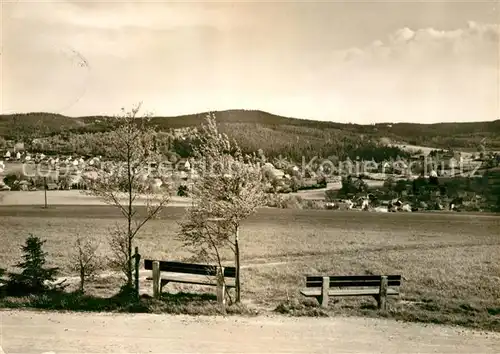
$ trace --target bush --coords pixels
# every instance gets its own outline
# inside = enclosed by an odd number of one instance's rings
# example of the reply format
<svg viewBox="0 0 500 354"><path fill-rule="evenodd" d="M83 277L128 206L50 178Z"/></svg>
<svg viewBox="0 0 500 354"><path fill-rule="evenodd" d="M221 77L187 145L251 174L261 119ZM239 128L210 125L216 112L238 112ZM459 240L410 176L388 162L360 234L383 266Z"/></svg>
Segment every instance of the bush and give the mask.
<svg viewBox="0 0 500 354"><path fill-rule="evenodd" d="M5 269L1 268L0 269L0 297L3 293L2 290L7 283L5 279L4 278L6 272Z"/></svg>
<svg viewBox="0 0 500 354"><path fill-rule="evenodd" d="M22 176L18 173L12 173L8 174L3 178L3 182L12 189L16 187L17 183L22 180Z"/></svg>
<svg viewBox="0 0 500 354"><path fill-rule="evenodd" d="M178 188L177 192L177 196L184 197L188 197L188 186L184 185L180 185Z"/></svg>
<svg viewBox="0 0 500 354"><path fill-rule="evenodd" d="M384 181L383 185L383 189L384 188L389 191L394 190L396 183L395 178L391 176L390 176Z"/></svg>
<svg viewBox="0 0 500 354"><path fill-rule="evenodd" d="M70 255L69 268L73 271L79 274L80 282L79 291L83 293L85 289L85 285L88 280L93 280L99 271L103 270L104 266L104 259L96 253L100 247L100 243L97 239L89 237L79 237L76 240L72 254Z"/></svg>
<svg viewBox="0 0 500 354"><path fill-rule="evenodd" d="M325 201L330 203L335 201L336 200L338 195L338 191L334 190L335 189L325 190Z"/></svg>
<svg viewBox="0 0 500 354"><path fill-rule="evenodd" d="M302 184L302 183L299 178L295 177L297 176L292 176L291 179L290 183L290 187L292 191L293 192L297 192L301 186Z"/></svg>
<svg viewBox="0 0 500 354"><path fill-rule="evenodd" d="M317 184L302 186L297 189L300 190L310 190L326 188L326 182L325 184L319 183L315 183Z"/></svg>
<svg viewBox="0 0 500 354"><path fill-rule="evenodd" d="M350 175L346 177L342 177L342 186L339 192L343 195L348 195L353 194L355 195L359 193L365 193L368 191L368 187L367 183L360 178L354 179Z"/></svg>
<svg viewBox="0 0 500 354"><path fill-rule="evenodd" d="M302 207L304 209L317 210L326 208L325 202L320 201L316 200L308 200L306 199L301 201Z"/></svg>
<svg viewBox="0 0 500 354"><path fill-rule="evenodd" d="M45 181L42 177L36 176L38 177L31 178L30 181L33 187L40 188L45 188ZM47 183L49 183L53 182L52 178L47 178Z"/></svg>
<svg viewBox="0 0 500 354"><path fill-rule="evenodd" d="M303 205L302 198L301 198L297 196L289 196L291 195L284 196L277 194L279 195L273 195L269 196L269 198L265 206L284 209L302 209L302 203Z"/></svg>
<svg viewBox="0 0 500 354"><path fill-rule="evenodd" d="M324 177L319 178L317 182L317 184L319 187L320 188L326 188L327 186L327 182L326 177L322 176Z"/></svg>

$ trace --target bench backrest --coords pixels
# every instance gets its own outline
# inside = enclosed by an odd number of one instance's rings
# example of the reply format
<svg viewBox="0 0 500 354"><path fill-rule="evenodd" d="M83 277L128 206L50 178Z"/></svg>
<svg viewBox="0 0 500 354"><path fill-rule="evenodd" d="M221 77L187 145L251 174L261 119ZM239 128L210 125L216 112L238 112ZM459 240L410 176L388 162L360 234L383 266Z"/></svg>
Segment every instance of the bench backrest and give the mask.
<svg viewBox="0 0 500 354"><path fill-rule="evenodd" d="M329 281L330 287L379 287L381 280L381 275L361 275L359 276L329 276ZM306 276L306 287L322 287L323 276ZM387 275L388 279L388 286L400 286L401 282L401 275Z"/></svg>
<svg viewBox="0 0 500 354"><path fill-rule="evenodd" d="M198 275L215 276L217 275L217 267L213 265L194 264L178 262L164 261L159 261L159 265L160 271L178 273L194 274ZM235 278L236 274L236 270L235 267L224 267L224 277ZM146 270L152 270L154 260L144 259L144 265Z"/></svg>

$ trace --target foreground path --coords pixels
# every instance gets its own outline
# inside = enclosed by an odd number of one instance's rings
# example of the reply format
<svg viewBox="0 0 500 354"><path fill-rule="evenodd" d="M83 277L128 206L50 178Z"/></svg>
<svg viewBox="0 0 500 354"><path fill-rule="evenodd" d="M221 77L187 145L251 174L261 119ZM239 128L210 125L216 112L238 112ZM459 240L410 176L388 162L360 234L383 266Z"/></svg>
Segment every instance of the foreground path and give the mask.
<svg viewBox="0 0 500 354"><path fill-rule="evenodd" d="M500 333L477 332L456 328L394 322L389 320L358 318L308 318L262 317L251 318L235 317L198 317L138 314L105 314L49 313L25 311L0 311L0 344L6 354L23 353L142 353L337 353L341 352L370 353L380 352L391 353L496 353L500 345Z"/></svg>

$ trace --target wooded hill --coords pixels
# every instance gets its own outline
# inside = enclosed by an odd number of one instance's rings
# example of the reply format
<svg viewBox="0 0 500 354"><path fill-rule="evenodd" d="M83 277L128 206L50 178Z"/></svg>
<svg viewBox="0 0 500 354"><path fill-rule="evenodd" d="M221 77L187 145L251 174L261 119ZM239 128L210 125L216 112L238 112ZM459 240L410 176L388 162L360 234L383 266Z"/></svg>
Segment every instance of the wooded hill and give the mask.
<svg viewBox="0 0 500 354"><path fill-rule="evenodd" d="M308 157L315 156L327 157L333 155L343 158L348 157L372 158L380 160L398 155L405 156L404 152L397 148L384 146L380 141L442 148L465 149L477 150L482 140L486 137L487 149L500 150L500 120L489 122L421 124L411 123L383 123L371 125L348 124L300 119L283 117L260 111L238 110L215 112L221 131L236 139L245 151L256 151L261 148L268 155L281 155L300 160L302 156ZM27 140L37 137L58 135L63 139L69 135L104 132L108 129L104 123L106 117L98 116L74 118L52 113L28 113L26 114L0 115L0 136L8 139ZM160 131L200 125L207 113L171 117L153 117L152 122Z"/></svg>

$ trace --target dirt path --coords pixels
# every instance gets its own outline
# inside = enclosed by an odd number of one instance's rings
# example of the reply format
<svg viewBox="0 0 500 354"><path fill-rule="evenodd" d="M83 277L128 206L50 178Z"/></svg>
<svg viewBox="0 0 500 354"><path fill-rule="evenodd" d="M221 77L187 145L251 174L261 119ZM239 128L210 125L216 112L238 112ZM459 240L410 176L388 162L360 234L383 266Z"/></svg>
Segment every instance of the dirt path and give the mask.
<svg viewBox="0 0 500 354"><path fill-rule="evenodd" d="M244 318L238 317L199 317L156 315L49 313L26 311L1 311L0 316L1 346L6 354L23 353L149 353L294 353L363 352L408 353L413 352L428 353L432 352L447 353L495 353L500 345L500 334L429 325L402 323L388 320L353 318L303 318L269 317Z"/></svg>

